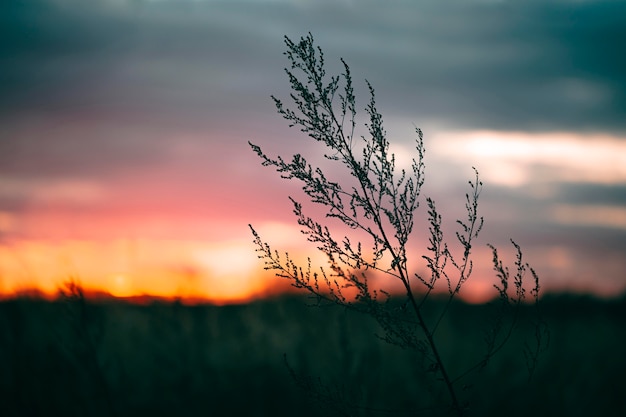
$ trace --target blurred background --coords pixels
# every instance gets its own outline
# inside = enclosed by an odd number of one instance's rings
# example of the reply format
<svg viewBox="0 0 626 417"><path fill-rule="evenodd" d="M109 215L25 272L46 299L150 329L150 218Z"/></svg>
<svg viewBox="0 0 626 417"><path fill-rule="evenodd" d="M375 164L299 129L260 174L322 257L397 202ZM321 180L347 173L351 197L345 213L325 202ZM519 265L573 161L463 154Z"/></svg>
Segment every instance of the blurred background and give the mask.
<svg viewBox="0 0 626 417"><path fill-rule="evenodd" d="M485 300L493 278L487 241L508 249L508 238L515 238L541 277L544 291L589 293L609 297L622 294L626 286L626 64L623 46L626 36L626 3L619 1L466 1L182 0L10 0L0 3L0 292L6 295L34 288L51 295L68 276L76 277L87 287L120 296L144 294L205 298L222 303L247 300L283 290L277 279L263 272L252 245L248 222L276 248L301 257L311 253L295 222L287 196L301 197L298 184L282 181L276 173L262 166L247 144L250 139L272 155L308 151L314 144L278 116L269 95L288 99L283 36L297 40L310 31L324 51L330 74L340 70L340 56L351 66L360 112L368 102L364 79L372 82L392 147L402 167L414 156L415 125L425 131L426 195L435 198L453 237L454 219L463 214L464 196L475 165L485 184L479 205L486 222L481 243L476 249L476 273L461 294L469 301ZM425 248L425 222L416 224L415 249Z"/></svg>
<svg viewBox="0 0 626 417"><path fill-rule="evenodd" d="M299 231L288 196L303 200L300 184L281 180L276 172L263 167L246 142L254 142L271 155L320 154L314 143L279 117L269 95L289 101L284 35L296 40L310 32L324 52L329 75L341 71L340 56L351 66L359 112L368 102L365 78L371 82L399 168L410 166L418 126L425 132L426 180L422 195L436 199L453 252L455 219L464 217L464 197L476 166L484 183L478 207L486 222L480 241L474 247L474 273L460 293L466 302L486 301L495 291L489 243L497 245L508 266L514 261L509 238L514 238L540 276L544 297L538 318L532 305L502 312L497 305L453 303L435 330L441 355L456 383L461 402L470 401L473 416L555 416L624 415L626 240L626 1L366 0L7 0L0 2L0 295L0 381L0 401L5 416L316 415L439 415L450 409L447 394L420 354L385 343L377 323L341 308L309 308L311 300L283 294L290 284L263 271L248 226L249 222L276 250L288 250L294 259L322 261ZM485 355L485 337L501 317L503 329L514 329L509 343L485 369L462 376ZM417 215L409 259L411 271L423 272L428 223L423 206ZM428 320L447 307L435 297L423 310ZM55 303L28 295L56 295L61 287L65 291ZM538 363L524 353L531 347L541 348ZM122 296L131 303L96 295Z"/></svg>

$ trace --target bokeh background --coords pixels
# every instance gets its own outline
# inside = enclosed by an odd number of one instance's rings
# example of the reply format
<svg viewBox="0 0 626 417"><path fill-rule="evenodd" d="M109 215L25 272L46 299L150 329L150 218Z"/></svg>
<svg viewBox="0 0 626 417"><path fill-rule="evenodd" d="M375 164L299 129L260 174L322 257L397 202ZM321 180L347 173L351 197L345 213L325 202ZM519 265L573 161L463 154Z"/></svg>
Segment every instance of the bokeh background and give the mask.
<svg viewBox="0 0 626 417"><path fill-rule="evenodd" d="M435 294L421 309L431 324L445 310L435 335L446 368L457 379L458 398L471 404L470 416L554 416L625 415L626 206L626 1L362 0L1 0L0 5L0 295L0 340L0 399L3 415L123 416L220 415L441 415L450 409L447 394L421 354L383 342L377 322L342 308L310 308L311 300L291 295L277 297L289 284L263 272L248 227L249 222L277 250L288 250L297 261L315 253L298 230L287 195L303 199L299 184L285 181L261 164L246 142L253 141L271 155L320 154L315 144L278 116L269 95L289 99L283 36L296 39L310 32L325 52L329 73L341 70L340 56L351 65L359 111L367 105L366 79L372 83L398 165L405 168L414 154L415 125L425 131L426 183L422 193L437 200L454 251L455 219L463 215L464 196L475 165L484 181L479 207L486 221L480 243L474 246L474 274L460 292L465 301L483 301L494 293L488 241L496 245L511 266L511 237L540 275L545 296L537 312L532 304L501 310L498 304L441 303ZM508 343L485 369L465 374L482 360L494 323L514 330ZM422 272L428 222L420 210L411 247L411 270ZM535 346L542 351L529 374L526 353ZM30 295L55 295L65 290L53 303Z"/></svg>
<svg viewBox="0 0 626 417"><path fill-rule="evenodd" d="M251 223L274 247L301 256L311 252L295 223L287 195L300 196L298 184L281 181L276 173L262 167L246 141L261 145L269 154L305 152L314 144L277 115L269 95L288 99L283 36L297 39L310 31L323 49L330 72L340 69L340 56L352 67L359 109L368 104L364 78L372 82L388 134L400 164L411 161L415 125L423 129L427 151L425 194L434 197L449 224L462 212L466 188L476 166L485 183L480 206L486 222L482 241L504 246L513 237L542 278L544 291L588 292L599 296L617 296L626 289L626 122L626 3L621 1L473 1L177 0L8 0L0 3L0 292L7 295L33 288L52 294L67 277L76 277L87 287L122 296L144 294L206 298L219 302L241 301L280 290L277 279L262 273L247 224ZM476 249L476 272L462 295L471 300L482 300L491 284L489 251L484 245ZM423 228L417 228L416 249L423 243Z"/></svg>

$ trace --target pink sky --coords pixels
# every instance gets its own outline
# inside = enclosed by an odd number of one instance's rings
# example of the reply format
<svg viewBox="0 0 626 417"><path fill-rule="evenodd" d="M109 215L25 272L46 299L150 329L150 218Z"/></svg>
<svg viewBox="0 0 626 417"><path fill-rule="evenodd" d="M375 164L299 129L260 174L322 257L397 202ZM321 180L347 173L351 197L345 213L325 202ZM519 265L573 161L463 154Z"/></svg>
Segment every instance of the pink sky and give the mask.
<svg viewBox="0 0 626 417"><path fill-rule="evenodd" d="M494 280L486 242L497 244L505 253L509 237L521 244L527 260L536 268L547 291L582 291L612 297L626 290L626 96L625 63L616 56L617 41L605 35L610 27L620 32L619 5L569 3L547 8L533 2L510 11L499 4L426 2L420 7L402 2L381 12L375 1L356 9L350 2L245 2L183 2L187 6L177 9L172 1L150 2L100 1L92 8L78 2L49 0L31 8L0 6L8 33L0 47L3 76L0 83L0 292L8 294L33 286L52 294L68 277L76 277L87 286L123 295L201 296L227 303L282 290L279 280L262 271L247 224L251 222L269 243L298 257L317 256L300 234L287 196L302 197L298 187L262 165L246 143L251 140L272 155L310 152L313 145L276 115L270 95L288 98L282 35L297 38L310 30L325 51L329 72L337 68L341 56L351 64L360 111L366 105L365 77L374 84L381 113L399 165L410 162L415 124L424 130L427 151L425 195L436 199L452 236L456 216L462 215L465 187L475 165L486 183L480 205L487 224L476 252L477 270L464 295L469 299L481 299ZM422 210L414 235L416 251L424 249L425 226ZM570 18L562 22L558 8L567 6ZM421 251L415 253L415 270L420 270Z"/></svg>

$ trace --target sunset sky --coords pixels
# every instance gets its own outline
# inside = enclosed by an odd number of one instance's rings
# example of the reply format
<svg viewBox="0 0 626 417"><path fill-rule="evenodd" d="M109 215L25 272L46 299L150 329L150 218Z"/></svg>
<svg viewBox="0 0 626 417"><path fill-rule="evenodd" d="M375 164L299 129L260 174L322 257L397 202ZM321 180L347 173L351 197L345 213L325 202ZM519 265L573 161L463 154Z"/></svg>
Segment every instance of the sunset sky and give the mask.
<svg viewBox="0 0 626 417"><path fill-rule="evenodd" d="M411 160L416 125L424 130L426 151L426 195L434 197L453 233L455 217L462 213L467 184L476 166L485 184L480 205L487 224L476 251L478 268L465 295L479 298L493 281L487 241L507 249L508 238L515 238L540 276L547 291L583 291L610 297L626 291L626 2L620 1L358 0L7 0L0 2L0 293L9 294L32 286L51 293L70 276L88 286L122 296L141 294L195 296L226 302L275 291L280 281L264 273L254 251L249 222L276 248L304 257L310 250L293 217L288 195L303 199L297 183L282 181L277 173L263 167L246 142L255 142L272 155L304 152L316 145L278 116L269 95L288 99L283 37L299 38L310 31L323 49L330 72L338 69L342 56L352 68L359 111L367 104L366 78L372 83L392 148L401 164ZM424 221L415 230L416 248L426 241Z"/></svg>

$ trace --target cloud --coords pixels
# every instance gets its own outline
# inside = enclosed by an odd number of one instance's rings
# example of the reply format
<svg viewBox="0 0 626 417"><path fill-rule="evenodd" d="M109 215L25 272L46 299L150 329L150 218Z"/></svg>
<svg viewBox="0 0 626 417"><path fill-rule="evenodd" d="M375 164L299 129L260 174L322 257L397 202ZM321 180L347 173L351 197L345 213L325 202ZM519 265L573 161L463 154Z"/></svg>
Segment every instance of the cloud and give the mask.
<svg viewBox="0 0 626 417"><path fill-rule="evenodd" d="M98 184L75 179L71 179L66 181L30 181L0 180L0 201L7 199L27 199L34 200L45 203L55 203L89 204L98 203L104 201L106 194Z"/></svg>
<svg viewBox="0 0 626 417"><path fill-rule="evenodd" d="M127 2L123 12L110 7L87 7L78 2L38 2L26 7L12 1L4 8L6 28L2 45L5 74L2 85L5 111L64 103L73 108L83 103L97 108L120 107L136 113L146 112L169 120L197 120L206 108L216 110L214 120L220 120L236 107L243 114L260 112L272 85L280 92L284 75L280 70L281 35L297 36L310 29L327 52L329 64L336 65L338 56L344 55L353 66L355 79L369 78L378 89L381 102L394 114L413 117L418 122L430 119L454 128L625 131L626 60L621 53L622 40L626 38L626 3L620 2L477 2L430 1L422 2L316 2L300 8L302 2L223 2ZM100 2L105 5L125 2Z"/></svg>
<svg viewBox="0 0 626 417"><path fill-rule="evenodd" d="M337 68L339 55L349 60L357 86L363 87L362 79L368 77L376 87L381 113L424 126L433 126L438 130L537 130L606 132L623 139L626 90L624 60L618 50L624 30L619 17L626 15L626 6L620 2L559 2L548 5L536 0L522 3L425 1L421 2L308 2L305 12L298 1L264 2L219 1L102 1L88 5L74 0L6 2L0 6L3 34L0 38L0 60L3 70L0 80L0 146L0 165L6 175L65 175L68 171L86 176L112 171L126 173L133 168L161 164L168 159L170 140L184 140L232 149L233 142L271 136L280 119L274 115L269 94L286 97L282 35L298 36L310 29L326 53L328 66ZM285 130L271 140L285 142ZM365 104L363 90L359 90L360 108ZM188 139L176 138L182 130Z"/></svg>
<svg viewBox="0 0 626 417"><path fill-rule="evenodd" d="M565 258L578 260L571 273L585 260L612 259L611 268L624 265L610 254L623 253L624 164L626 127L626 56L622 52L626 31L626 3L610 1L400 1L230 1L64 0L0 1L0 188L0 230L32 237L50 228L50 235L63 236L70 221L82 238L97 232L109 237L121 228L152 236L184 234L215 239L232 232L232 218L244 226L250 221L276 229L290 209L285 196L299 187L285 187L271 171L262 169L245 144L250 139L272 153L293 151L306 153L308 145L276 115L269 94L289 99L282 36L296 38L310 31L324 51L329 72L339 70L341 55L351 66L360 110L366 105L365 77L375 86L377 102L391 135L399 164L406 164L412 151L412 122L426 130L427 186L454 219L453 206L462 210L466 182L475 164L487 181L482 203L492 238L502 238L504 230L535 248L539 257L549 248L569 248ZM74 212L51 214L49 219L37 216L52 200L75 206L87 221L80 223ZM28 217L19 215L27 202L36 202ZM97 206L93 212L84 212L85 205Z"/></svg>
<svg viewBox="0 0 626 417"><path fill-rule="evenodd" d="M626 208L626 181L618 184L597 184L581 183L577 184L573 183L565 184L560 184L559 195L559 200L571 204L585 204L591 202L595 204L621 206Z"/></svg>
<svg viewBox="0 0 626 417"><path fill-rule="evenodd" d="M626 183L626 141L619 137L590 134L586 135L565 133L542 133L477 131L439 134L433 140L433 150L437 156L446 160L461 162L471 160L474 165L480 168L484 178L490 183L512 186L521 186L529 183L554 182L580 182L612 184Z"/></svg>
<svg viewBox="0 0 626 417"><path fill-rule="evenodd" d="M583 225L596 226L626 230L626 207L619 207L603 205L588 204L586 205L557 205L553 207L552 215L557 222L566 224L577 225Z"/></svg>

